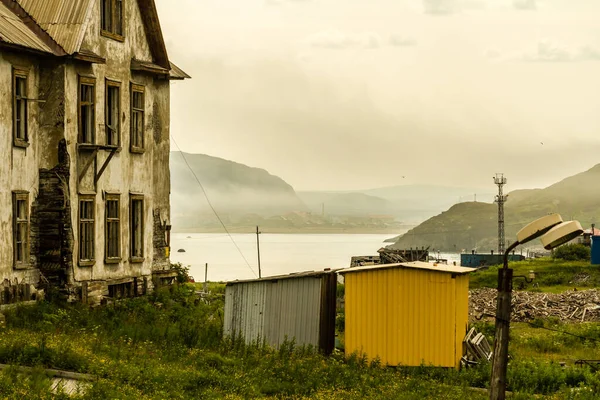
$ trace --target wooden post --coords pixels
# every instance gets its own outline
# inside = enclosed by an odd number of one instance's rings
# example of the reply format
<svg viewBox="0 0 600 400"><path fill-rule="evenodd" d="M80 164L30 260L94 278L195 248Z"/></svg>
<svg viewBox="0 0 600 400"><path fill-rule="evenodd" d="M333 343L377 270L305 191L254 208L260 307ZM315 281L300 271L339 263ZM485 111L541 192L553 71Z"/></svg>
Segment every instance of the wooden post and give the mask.
<svg viewBox="0 0 600 400"><path fill-rule="evenodd" d="M498 292L496 316L496 327L494 345L494 352L490 390L490 400L504 400L506 388L506 377L508 357L509 332L511 308L512 284L513 270L508 268L502 268L498 270Z"/></svg>
<svg viewBox="0 0 600 400"><path fill-rule="evenodd" d="M205 266L205 276L203 288L204 293L206 293L208 292L207 287L207 279L208 263L206 263Z"/></svg>
<svg viewBox="0 0 600 400"><path fill-rule="evenodd" d="M260 234L258 225L257 227L256 225L257 246L258 264L258 270L259 278L261 278L261 266L260 253L260 249L259 234Z"/></svg>

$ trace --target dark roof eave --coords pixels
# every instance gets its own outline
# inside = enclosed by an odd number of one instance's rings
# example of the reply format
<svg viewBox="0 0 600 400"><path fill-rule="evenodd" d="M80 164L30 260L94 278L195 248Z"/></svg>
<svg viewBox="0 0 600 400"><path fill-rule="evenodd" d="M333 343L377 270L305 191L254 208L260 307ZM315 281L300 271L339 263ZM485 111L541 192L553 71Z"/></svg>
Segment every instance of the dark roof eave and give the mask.
<svg viewBox="0 0 600 400"><path fill-rule="evenodd" d="M76 60L81 61L87 62L95 64L106 64L106 58L103 57L99 55L89 51L81 51L72 55L72 58Z"/></svg>
<svg viewBox="0 0 600 400"><path fill-rule="evenodd" d="M18 52L24 52L40 56L49 57L57 57L56 54L35 49L29 47L16 44L3 41L4 40L0 39L0 47Z"/></svg>

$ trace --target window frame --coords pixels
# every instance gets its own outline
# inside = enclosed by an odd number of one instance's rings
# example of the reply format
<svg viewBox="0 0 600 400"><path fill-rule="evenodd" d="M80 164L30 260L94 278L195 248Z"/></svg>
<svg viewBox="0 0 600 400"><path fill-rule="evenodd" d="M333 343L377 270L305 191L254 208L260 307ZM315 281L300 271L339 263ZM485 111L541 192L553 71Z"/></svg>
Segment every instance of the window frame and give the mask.
<svg viewBox="0 0 600 400"><path fill-rule="evenodd" d="M25 191L12 191L13 233L13 265L15 269L30 267L30 215L29 192ZM23 260L19 260L18 248L17 244L18 240L17 235L18 229L21 224L25 224L25 244L23 250ZM23 201L25 202L25 210L26 216L25 221L19 220L18 213L18 202Z"/></svg>
<svg viewBox="0 0 600 400"><path fill-rule="evenodd" d="M144 253L144 248L145 242L144 238L145 200L143 194L130 194L129 205L129 259L131 263L139 263L143 262L145 258ZM141 255L138 256L134 255L134 247L136 239L134 235L134 208L133 204L138 201L142 202L141 203L141 219L139 225L140 226L139 230L140 236L141 234L140 243L141 248L140 251Z"/></svg>
<svg viewBox="0 0 600 400"><path fill-rule="evenodd" d="M131 83L130 86L130 153L145 153L145 120L146 115L145 99L146 101L145 92L145 86L133 83ZM141 146L134 144L138 141L134 139L138 132L134 131L134 126L133 121L136 114L141 116ZM142 98L142 108L134 107L134 93L140 93Z"/></svg>
<svg viewBox="0 0 600 400"><path fill-rule="evenodd" d="M29 71L26 69L13 66L12 73L12 92L13 120L13 145L16 147L20 147L25 148L29 146L29 108L27 100L28 96ZM25 115L23 125L24 133L23 131L24 138L18 137L18 125L17 121L18 117L17 106L18 102L22 102L22 105L25 109ZM25 92L25 96L18 98L17 91L17 79L24 79Z"/></svg>
<svg viewBox="0 0 600 400"><path fill-rule="evenodd" d="M115 147L119 147L121 144L121 123L120 118L122 107L122 103L121 99L122 95L121 90L121 82L113 80L107 78L105 81L105 123L104 121L105 129L105 142L106 146ZM116 114L117 123L116 132L117 144L109 144L109 131L110 129L108 123L109 112L111 111L109 107L109 88L117 88L118 93L117 116Z"/></svg>
<svg viewBox="0 0 600 400"><path fill-rule="evenodd" d="M124 36L125 21L124 14L124 0L100 0L100 25L101 35L120 42L124 42L125 37ZM104 10L104 6L106 3L110 3L110 13L109 11L110 26L105 25L105 20L106 16ZM120 20L119 22L116 14L117 6L120 10ZM120 21L120 34L118 31L117 26Z"/></svg>
<svg viewBox="0 0 600 400"><path fill-rule="evenodd" d="M86 195L80 194L78 198L78 265L81 267L94 266L96 259L96 242L95 238L96 230L96 195ZM92 258L88 258L86 259L82 258L82 230L82 223L88 223L91 221L92 226L91 245L91 254ZM82 215L81 211L82 202L91 202L92 218L88 218L84 221L82 221Z"/></svg>
<svg viewBox="0 0 600 400"><path fill-rule="evenodd" d="M122 238L121 225L122 218L121 207L121 195L117 193L107 193L105 199L105 239L105 263L118 263L122 261L122 252L121 254L122 247L121 242ZM118 256L109 256L110 251L109 251L111 243L110 232L109 227L111 223L116 223L117 229L116 227L117 238L116 243ZM108 208L108 204L113 201L117 201L117 217L109 217Z"/></svg>
<svg viewBox="0 0 600 400"><path fill-rule="evenodd" d="M85 145L95 145L96 143L96 78L94 77L80 75L78 82L78 110L77 108L78 116L78 143ZM91 119L91 142L84 141L83 123L82 114L82 106L90 107ZM90 86L92 91L91 102L82 100L82 86Z"/></svg>

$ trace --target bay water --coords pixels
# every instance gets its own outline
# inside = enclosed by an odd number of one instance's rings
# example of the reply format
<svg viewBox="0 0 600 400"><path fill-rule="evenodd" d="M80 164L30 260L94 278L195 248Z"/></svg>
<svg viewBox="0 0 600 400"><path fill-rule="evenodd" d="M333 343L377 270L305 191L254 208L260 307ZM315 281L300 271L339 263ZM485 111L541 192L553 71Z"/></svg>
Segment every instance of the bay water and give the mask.
<svg viewBox="0 0 600 400"><path fill-rule="evenodd" d="M349 267L351 256L378 255L377 250L389 244L383 242L395 234L273 234L265 233L260 235L261 272L263 277L307 271L318 271L327 268L335 269ZM171 239L171 262L179 262L190 267L190 273L198 283L204 281L205 266L208 262L208 281L227 281L239 279L252 279L258 277L257 243L255 234L232 234L233 241L227 234L203 233L173 233ZM459 255L441 253L438 257L448 259L449 263L460 259Z"/></svg>

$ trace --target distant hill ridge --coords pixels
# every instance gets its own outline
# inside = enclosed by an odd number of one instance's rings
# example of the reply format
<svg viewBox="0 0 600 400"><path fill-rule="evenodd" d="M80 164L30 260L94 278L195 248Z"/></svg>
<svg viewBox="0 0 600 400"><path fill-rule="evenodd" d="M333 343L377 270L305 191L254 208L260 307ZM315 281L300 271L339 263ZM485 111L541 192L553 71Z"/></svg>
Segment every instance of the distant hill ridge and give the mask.
<svg viewBox="0 0 600 400"><path fill-rule="evenodd" d="M507 241L513 240L518 230L529 222L548 213L559 212L565 220L578 219L587 228L591 223L600 222L600 163L586 171L564 179L544 189L519 190L509 193L505 209L505 228ZM421 246L431 246L436 249L451 251L464 249L482 251L489 251L497 248L497 205L492 203L468 202L454 205L446 211L427 220L400 237L392 247L397 248L407 248Z"/></svg>

